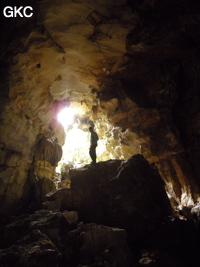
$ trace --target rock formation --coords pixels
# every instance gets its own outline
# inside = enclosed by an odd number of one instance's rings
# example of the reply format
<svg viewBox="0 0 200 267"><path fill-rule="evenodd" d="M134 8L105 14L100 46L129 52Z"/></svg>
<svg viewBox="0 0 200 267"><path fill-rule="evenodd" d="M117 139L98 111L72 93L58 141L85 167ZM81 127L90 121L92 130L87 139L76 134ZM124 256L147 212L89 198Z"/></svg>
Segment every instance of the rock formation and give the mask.
<svg viewBox="0 0 200 267"><path fill-rule="evenodd" d="M47 197L47 209L52 201L61 200L60 209L74 210L79 211L80 219L84 222L93 222L110 226L119 227L126 230L132 234L132 239L143 238L155 229L167 216L171 214L171 206L165 191L164 182L156 171L149 166L148 162L144 159L142 155L136 155L125 161L109 161L92 165L87 165L83 168L70 170L71 182L71 189L59 189L48 194Z"/></svg>
<svg viewBox="0 0 200 267"><path fill-rule="evenodd" d="M61 188L53 191L46 195L46 200L40 209L35 205L35 211L31 210L27 213L20 216L7 219L6 223L1 223L0 232L1 236L0 261L4 267L14 264L18 266L41 266L45 264L52 266L118 266L134 267L145 266L175 266L179 267L186 266L198 266L199 262L198 254L199 238L199 228L198 224L199 212L199 205L191 210L182 210L182 214L174 213L166 193L164 183L156 168L150 165L142 155L135 155L126 161L116 160L111 160L104 162L100 162L95 165L87 165L81 168L70 170L71 180L71 188ZM190 251L191 242L194 248Z"/></svg>
<svg viewBox="0 0 200 267"><path fill-rule="evenodd" d="M62 150L61 146L57 143L57 140L53 140L49 138L47 138L43 136L43 137L37 139L39 139L36 145L34 156L34 168L37 175L40 179L43 178L52 178L55 173L55 168L57 167L58 163L61 159L62 155Z"/></svg>
<svg viewBox="0 0 200 267"><path fill-rule="evenodd" d="M200 3L196 0L141 0L120 0L112 1L98 0L45 0L35 1L19 0L17 4L21 6L33 6L33 16L29 18L19 17L2 18L0 88L0 214L4 230L5 224L11 223L11 216L17 216L25 213L32 214L45 207L53 212L57 210L63 215L64 210L80 212L81 220L85 223L95 223L95 228L91 225L72 234L76 241L86 229L98 235L98 231L110 234L115 231L103 227L99 228L99 224L109 227L118 227L125 230L127 234L141 239L139 230L130 230L129 225L131 221L137 229L141 226L143 234L152 233L155 225L160 225L167 213L160 208L169 204L166 193L176 213L179 208L183 217L191 222L181 222L180 235L184 232L184 227L192 229L199 225L193 226L193 220L198 218L198 212L191 216L190 210L198 204L200 191L199 166L200 151L199 98ZM150 246L152 250L140 252L140 256L134 257L138 266L161 264L166 256L173 266L185 266L180 255L164 251L156 252L157 247ZM26 241L31 243L31 236L41 244L46 242L50 257L55 254L55 264L63 264L60 260L60 250L47 234L34 229L35 233L28 232L17 241L21 252ZM89 165L87 130L89 126L94 126L100 138L97 150L98 162L94 170ZM105 254L101 260L75 262L72 255L70 259L64 253L69 264L103 264L107 266L114 264ZM159 233L159 238L163 231L173 231L178 228L179 220L172 225L168 221ZM147 167L134 169L134 163L139 153ZM74 109L73 118L68 112L63 116L64 123L59 120L59 113L65 110ZM1 11L6 5L15 6L16 2L12 0L1 0ZM10 244L9 252L3 251L4 263L8 259L7 252L13 254L16 245ZM136 187L140 192L141 207L134 198ZM24 264L24 259L15 255L12 260ZM142 181L142 187L137 183L140 176L150 178ZM32 255L27 253L26 257L30 265L34 265L31 259ZM125 232L120 230L115 233L125 239ZM121 221L119 214L125 214L126 220ZM82 247L76 247L81 259ZM157 185L154 192L149 181ZM93 184L93 177L99 177L97 183ZM138 187L131 185L131 178L135 181ZM159 174L151 175L153 167ZM124 189L127 197L120 198ZM154 210L149 214L148 204ZM185 258L185 264L189 264L189 258ZM197 261L191 252L190 257ZM152 217L156 218L156 222L151 221ZM109 215L103 217L103 211ZM39 258L40 251L35 252ZM60 174L57 167L63 170ZM89 206L93 212L89 214ZM147 220L150 224L142 224ZM182 243L179 238L177 244Z"/></svg>

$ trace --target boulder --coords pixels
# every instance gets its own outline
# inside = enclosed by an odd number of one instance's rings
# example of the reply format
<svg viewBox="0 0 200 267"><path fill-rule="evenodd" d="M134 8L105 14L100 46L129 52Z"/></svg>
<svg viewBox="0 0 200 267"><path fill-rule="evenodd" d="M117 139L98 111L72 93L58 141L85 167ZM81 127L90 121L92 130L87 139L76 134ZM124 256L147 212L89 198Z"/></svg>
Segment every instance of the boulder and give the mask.
<svg viewBox="0 0 200 267"><path fill-rule="evenodd" d="M75 200L76 202L76 198L74 198L72 193L71 189L67 188L57 188L59 189L50 192L45 196L45 200L46 200L43 204L43 206L47 208L52 206L53 204L53 207L59 208L60 212L62 210L77 210Z"/></svg>
<svg viewBox="0 0 200 267"><path fill-rule="evenodd" d="M61 212L53 212L46 210L40 210L32 214L26 214L16 218L9 224L5 227L3 239L4 239L4 247L8 247L12 244L25 237L26 235L35 230L40 230L43 234L47 235L50 239L56 246L58 248L62 251L62 241L65 235L65 231L71 231L70 224L63 216Z"/></svg>
<svg viewBox="0 0 200 267"><path fill-rule="evenodd" d="M70 170L71 184L71 189L59 189L49 194L46 198L49 201L54 201L59 197L62 201L61 207L64 209L79 211L80 216L79 219L86 223L94 223L106 225L112 227L118 227L127 230L133 240L142 239L157 228L171 212L171 205L169 200L165 191L165 184L155 168L154 168L146 161L142 155L135 155L126 161L112 160L105 162L100 162L94 165L87 165L82 168Z"/></svg>
<svg viewBox="0 0 200 267"><path fill-rule="evenodd" d="M82 225L77 229L73 231L69 232L66 241L66 249L64 253L63 260L69 262L69 266L89 266L114 266L118 267L125 266L127 267L132 266L132 257L129 249L127 243L127 234L124 229L105 227L107 226L92 224L85 224L87 225Z"/></svg>
<svg viewBox="0 0 200 267"><path fill-rule="evenodd" d="M25 266L34 267L49 266L54 267L58 266L60 254L58 250L48 237L47 235L43 234L38 230L33 231L15 244L6 249L0 249L0 258L1 266L4 267L14 266L27 267Z"/></svg>

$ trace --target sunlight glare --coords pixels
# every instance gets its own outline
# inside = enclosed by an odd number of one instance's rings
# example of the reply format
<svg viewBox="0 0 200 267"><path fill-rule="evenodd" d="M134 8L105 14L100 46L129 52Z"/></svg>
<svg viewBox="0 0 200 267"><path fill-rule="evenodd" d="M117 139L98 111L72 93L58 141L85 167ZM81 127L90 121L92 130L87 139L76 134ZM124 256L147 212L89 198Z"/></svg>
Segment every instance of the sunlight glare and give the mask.
<svg viewBox="0 0 200 267"><path fill-rule="evenodd" d="M74 167L83 166L81 165L86 164L90 162L88 151L89 151L89 133L79 129L77 124L74 124L72 129L66 132L66 137L64 146L62 147L63 151L63 157L62 161L66 163L73 163Z"/></svg>
<svg viewBox="0 0 200 267"><path fill-rule="evenodd" d="M64 128L66 135L65 143L62 148L63 152L63 156L56 169L59 174L61 171L62 164L66 164L75 167L80 167L91 162L91 159L89 155L90 139L90 133L87 128L84 130L79 128L80 125L74 121L75 115L80 114L80 110L73 108L67 108L63 109L58 115L57 118ZM108 159L108 153L106 147L107 143L105 138L105 140L99 140L97 148L97 161L106 160Z"/></svg>
<svg viewBox="0 0 200 267"><path fill-rule="evenodd" d="M68 107L69 108L64 108L58 115L58 121L62 124L65 129L71 124L73 123L73 120L76 113L76 110Z"/></svg>

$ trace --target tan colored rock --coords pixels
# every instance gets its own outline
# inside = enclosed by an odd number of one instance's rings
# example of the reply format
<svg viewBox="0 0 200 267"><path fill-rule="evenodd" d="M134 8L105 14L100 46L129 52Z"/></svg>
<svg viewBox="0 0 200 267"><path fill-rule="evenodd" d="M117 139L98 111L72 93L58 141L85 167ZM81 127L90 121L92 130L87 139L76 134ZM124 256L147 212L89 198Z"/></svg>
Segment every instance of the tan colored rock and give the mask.
<svg viewBox="0 0 200 267"><path fill-rule="evenodd" d="M5 169L0 172L0 181L1 185L0 190L0 199L1 203L3 203L0 207L0 214L5 214L10 215L14 213L21 213L25 206L25 204L22 200L23 195L25 190L28 172L28 170L25 166L21 165L23 166L11 167L5 167Z"/></svg>
<svg viewBox="0 0 200 267"><path fill-rule="evenodd" d="M53 139L50 139L43 136L39 137L38 138L38 143L37 143L34 155L35 167L36 174L37 174L39 178L52 178L55 172L55 169L62 156L62 148L58 143L58 142Z"/></svg>
<svg viewBox="0 0 200 267"><path fill-rule="evenodd" d="M182 154L176 155L171 155L171 157L165 159L161 159L156 165L166 184L166 189L170 196L174 198L179 205L190 206L194 205L195 202L199 200L199 196L198 185L194 179L192 173L193 173L192 169L190 165L187 161L186 155L183 152Z"/></svg>

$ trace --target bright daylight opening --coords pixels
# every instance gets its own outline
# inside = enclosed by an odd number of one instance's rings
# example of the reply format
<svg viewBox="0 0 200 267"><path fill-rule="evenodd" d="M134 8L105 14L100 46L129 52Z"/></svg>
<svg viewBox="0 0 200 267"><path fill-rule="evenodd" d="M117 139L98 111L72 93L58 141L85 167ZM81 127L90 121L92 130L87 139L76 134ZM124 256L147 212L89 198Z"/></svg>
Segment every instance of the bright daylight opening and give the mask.
<svg viewBox="0 0 200 267"><path fill-rule="evenodd" d="M75 109L70 108L66 108L62 110L58 115L58 119L65 129L70 125L73 123L74 117L76 113Z"/></svg>
<svg viewBox="0 0 200 267"><path fill-rule="evenodd" d="M65 145L62 147L63 151L63 156L56 169L57 172L60 172L63 164L75 167L80 167L91 162L91 159L89 155L90 138L90 134L88 130L90 125L86 123L83 128L78 118L80 110L73 108L69 107L64 109L59 113L57 118L63 126L66 134ZM96 150L97 154L97 161L104 160L101 156L106 150L106 144L104 140L99 140L98 145Z"/></svg>

